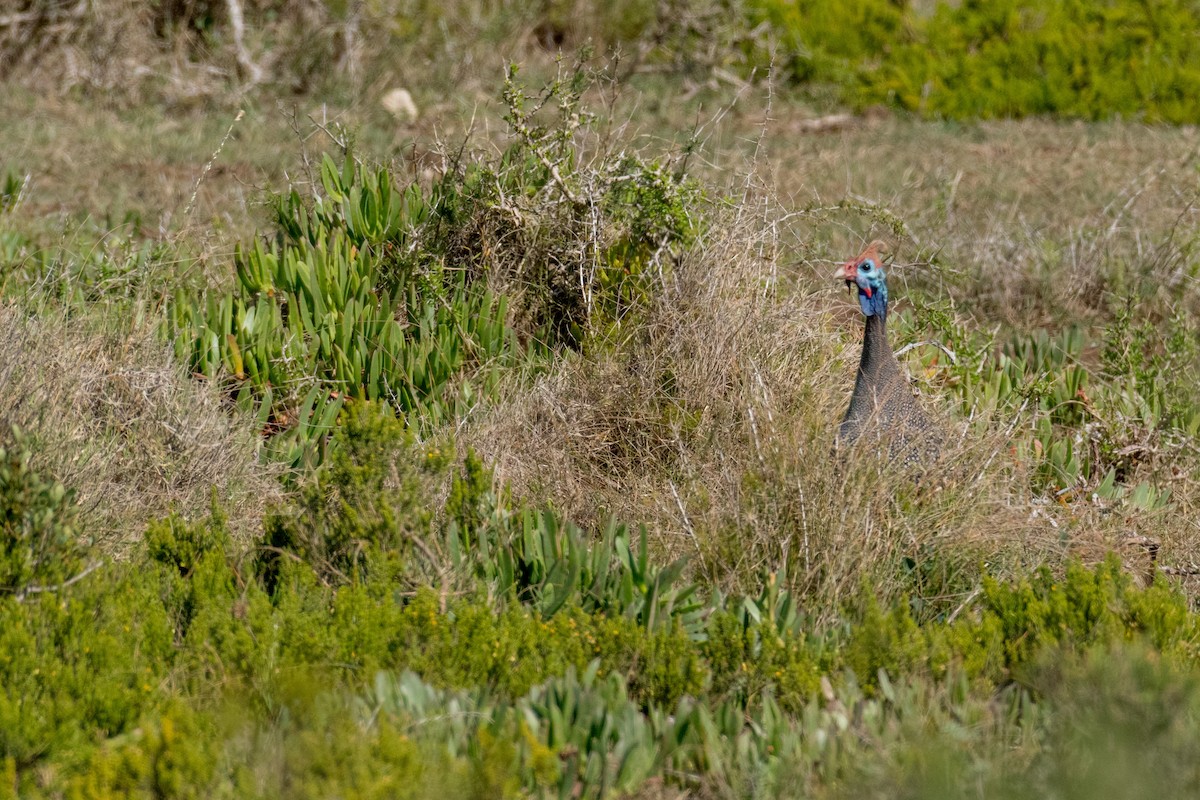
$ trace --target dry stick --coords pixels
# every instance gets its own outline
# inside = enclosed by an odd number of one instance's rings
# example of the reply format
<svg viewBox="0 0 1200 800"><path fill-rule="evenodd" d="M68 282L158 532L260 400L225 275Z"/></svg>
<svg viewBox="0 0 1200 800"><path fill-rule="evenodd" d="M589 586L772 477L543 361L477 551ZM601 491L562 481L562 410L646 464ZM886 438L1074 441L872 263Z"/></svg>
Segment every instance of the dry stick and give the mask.
<svg viewBox="0 0 1200 800"><path fill-rule="evenodd" d="M244 44L245 27L241 5L241 0L226 0L232 31L237 61L247 79L249 85L257 84L262 78L262 70L251 58Z"/></svg>
<svg viewBox="0 0 1200 800"><path fill-rule="evenodd" d="M955 353L938 341L929 340L927 341L914 342L904 346L895 352L894 356L898 357L911 350L917 347L928 346L935 346L947 355L955 366L958 362Z"/></svg>
<svg viewBox="0 0 1200 800"><path fill-rule="evenodd" d="M30 594L51 593L64 589L78 582L97 569L102 565L102 561L94 561L80 573L58 585L50 586L29 586L16 593L15 599L18 603L23 601L26 596Z"/></svg>
<svg viewBox="0 0 1200 800"><path fill-rule="evenodd" d="M76 19L84 17L89 10L87 0L82 0L74 8L61 10L52 9L44 11L35 11L15 13L0 17L0 27L9 27L23 24L27 22L44 21L54 21L72 18Z"/></svg>
<svg viewBox="0 0 1200 800"><path fill-rule="evenodd" d="M230 125L218 146L202 170L194 185L192 194L184 211L185 219L190 216L195 206L200 186L207 175L211 170L238 122L245 116L244 110L239 110L235 118Z"/></svg>
<svg viewBox="0 0 1200 800"><path fill-rule="evenodd" d="M1176 567L1163 565L1159 568L1164 574L1172 576L1183 576L1183 577L1200 575L1200 566L1193 563L1186 567Z"/></svg>
<svg viewBox="0 0 1200 800"><path fill-rule="evenodd" d="M307 117L312 124L327 135L345 154L350 155L350 149L348 139L344 136L340 136L332 131L325 123L317 121L310 113ZM361 166L363 162L357 156L353 156L356 163ZM335 118L334 123L340 125ZM326 110L323 104L322 109Z"/></svg>
<svg viewBox="0 0 1200 800"><path fill-rule="evenodd" d="M707 566L697 536L684 507L681 498L673 481L669 481L669 486L677 505L685 531L687 532L692 539L701 563L702 568L707 575L708 571Z"/></svg>
<svg viewBox="0 0 1200 800"><path fill-rule="evenodd" d="M755 418L753 408L753 403L747 403L747 411L756 455L761 467L765 470L766 466L760 443L758 429Z"/></svg>
<svg viewBox="0 0 1200 800"><path fill-rule="evenodd" d="M975 588L968 596L949 616L947 619L947 624L951 624L964 609L982 592L982 588Z"/></svg>
<svg viewBox="0 0 1200 800"><path fill-rule="evenodd" d="M861 117L848 113L838 113L825 116L803 120L796 124L796 129L801 133L821 133L828 132L851 126L861 121Z"/></svg>

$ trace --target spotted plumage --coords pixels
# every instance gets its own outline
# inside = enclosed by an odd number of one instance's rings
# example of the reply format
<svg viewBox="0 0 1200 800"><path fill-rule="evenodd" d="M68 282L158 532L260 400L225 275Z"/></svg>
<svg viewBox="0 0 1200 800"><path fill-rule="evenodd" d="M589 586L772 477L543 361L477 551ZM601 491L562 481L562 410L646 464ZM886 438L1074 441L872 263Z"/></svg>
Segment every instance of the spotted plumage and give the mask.
<svg viewBox="0 0 1200 800"><path fill-rule="evenodd" d="M883 262L886 244L875 240L859 256L843 265L838 275L857 296L865 321L863 345L853 393L848 409L839 426L837 437L839 447L847 447L862 439L870 438L886 445L889 458L909 463L925 460L937 454L941 438L935 425L918 403L888 341L887 332L888 291Z"/></svg>

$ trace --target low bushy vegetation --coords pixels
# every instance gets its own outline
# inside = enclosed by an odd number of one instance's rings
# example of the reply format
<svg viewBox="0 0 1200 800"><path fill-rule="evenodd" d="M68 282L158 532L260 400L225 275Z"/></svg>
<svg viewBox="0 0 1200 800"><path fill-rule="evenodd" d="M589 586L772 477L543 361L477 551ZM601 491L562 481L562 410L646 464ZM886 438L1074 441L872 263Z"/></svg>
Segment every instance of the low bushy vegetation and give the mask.
<svg viewBox="0 0 1200 800"><path fill-rule="evenodd" d="M1200 617L1165 583L1139 589L1114 558L1091 570L1074 564L1059 578L1047 570L1011 584L985 578L978 604L964 613L919 624L904 603L884 610L870 591L831 628L812 627L806 601L769 577L761 597L722 597L687 581L677 566L657 567L622 527L593 543L548 510L531 514L502 501L469 460L465 472L405 442L402 424L382 406L364 403L336 433L339 458L320 469L311 493L326 500L279 507L255 553L234 546L220 505L195 522L172 516L149 526L143 548L130 559L72 580L80 560L70 533L70 498L14 460L4 475L45 497L48 508L5 506L40 543L41 569L28 567L20 550L6 550L0 725L10 786L24 796L270 796L348 791L384 797L404 786L419 797L451 789L469 796L629 792L663 779L710 794L790 794L802 785L821 795L911 769L884 756L908 748L916 759L907 778L925 786L924 758L944 758L955 772L980 755L963 746L1002 749L1016 744L1033 763L1054 748L1079 748L1073 737L1098 737L1104 714L1133 712L1153 727L1163 713L1150 688L1166 671L1185 676L1179 701L1191 704L1200 663ZM1067 712L1089 718L1082 728L1065 727L1040 707L1062 692L1063 672L1114 668L1134 670L1129 690L1151 694L1114 697L1103 706L1067 698ZM372 478L398 470L454 486L447 494ZM1050 787L1074 766L1069 761L1047 770L1024 766L1025 786ZM1119 757L1150 727L1135 720L1112 746ZM1183 766L1155 776L1163 788L1182 788L1191 777ZM969 738L951 747L957 727L977 719ZM910 737L921 729L935 737L933 746Z"/></svg>
<svg viewBox="0 0 1200 800"><path fill-rule="evenodd" d="M511 66L474 136L419 153L390 128L389 162L340 125L311 115L313 140L329 147L272 178L247 220L191 217L204 183L243 147L234 125L189 177L178 217L54 218L34 172L6 170L0 198L0 797L999 797L1190 796L1199 779L1200 615L1197 609L1200 401L1193 186L1157 154L1132 156L1119 180L1084 170L1088 186L1035 205L1027 182L987 183L924 139L985 150L991 130L876 119L860 130L793 159L768 133L777 95L737 129L748 169L724 179L702 143L727 110L685 135L655 138L618 118L624 61L594 72L588 56L535 60L536 91ZM451 72L499 42L548 50L581 37L632 47L632 72L691 93L708 76L750 92L737 69L770 64L799 84L835 86L850 103L911 103L909 77L922 75L921 111L943 115L1192 113L1159 88L1186 84L1186 57L1128 106L1120 83L1085 91L1115 63L1174 52L1175 5L993 4L817 3L491 7L470 14L385 3L305 6L318 19L305 31L291 3L159 4L122 43L57 5L30 0L1 29L36 30L52 59L80 65L74 86L104 83L85 53L172 42L179 74L208 62L213 84L311 91L320 71L364 70L367 43L402 41ZM913 471L863 448L833 455L830 444L858 363L861 317L836 290L832 266L878 235L892 241L890 337L945 436L941 456ZM1008 83L958 106L957 82L930 77L996 69ZM1055 25L1096 57L1064 66L1079 86L1063 94ZM1017 159L1012 145L987 178L1021 165L1053 184L1062 165ZM1045 73L1044 97L1031 101L1021 89L1026 58ZM780 200L801 188L778 165L800 164L812 204ZM733 36L720 10L754 23ZM3 68L28 78L38 65L28 59ZM228 11L239 7L253 24L239 33Z"/></svg>
<svg viewBox="0 0 1200 800"><path fill-rule="evenodd" d="M766 22L776 34L776 62L792 80L837 84L847 101L862 106L880 102L929 115L968 119L1046 114L1092 119L1122 116L1154 122L1196 122L1200 109L1194 102L1200 66L1189 43L1196 30L1195 9L1185 0L1152 3L1063 0L1047 3L1024 0L925 4L884 0L778 2L757 0L746 4L750 20ZM764 64L773 56L760 46L751 49L751 61Z"/></svg>

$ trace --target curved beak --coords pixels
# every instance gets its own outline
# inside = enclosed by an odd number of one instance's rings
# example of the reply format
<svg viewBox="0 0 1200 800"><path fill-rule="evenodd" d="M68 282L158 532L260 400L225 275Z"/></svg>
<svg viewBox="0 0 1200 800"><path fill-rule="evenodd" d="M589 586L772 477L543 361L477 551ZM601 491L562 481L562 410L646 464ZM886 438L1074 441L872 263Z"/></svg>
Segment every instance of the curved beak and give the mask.
<svg viewBox="0 0 1200 800"><path fill-rule="evenodd" d="M856 280L856 266L854 261L848 261L841 266L835 276L835 279L845 281L849 291L852 295L857 285Z"/></svg>

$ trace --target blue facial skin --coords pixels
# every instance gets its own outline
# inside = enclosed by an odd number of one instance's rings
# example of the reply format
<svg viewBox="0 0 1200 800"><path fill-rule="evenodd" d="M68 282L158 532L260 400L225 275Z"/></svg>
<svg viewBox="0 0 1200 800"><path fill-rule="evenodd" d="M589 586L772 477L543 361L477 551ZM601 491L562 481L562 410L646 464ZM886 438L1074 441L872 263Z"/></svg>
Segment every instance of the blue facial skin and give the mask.
<svg viewBox="0 0 1200 800"><path fill-rule="evenodd" d="M877 315L881 317L886 316L887 308L887 289L885 275L881 267L873 259L867 258L857 265L855 280L859 290L858 296L863 314L869 317Z"/></svg>

